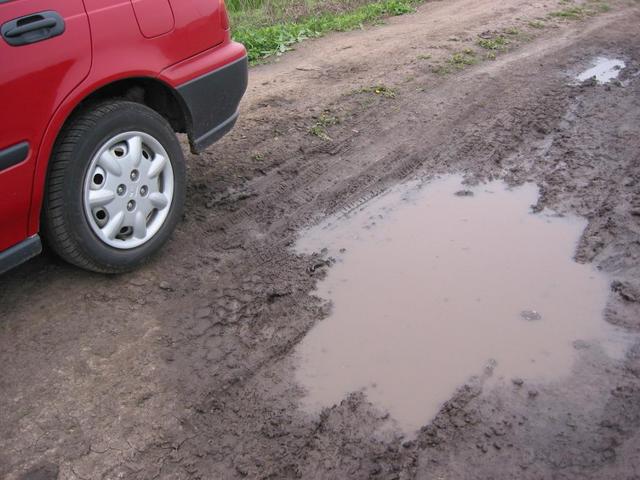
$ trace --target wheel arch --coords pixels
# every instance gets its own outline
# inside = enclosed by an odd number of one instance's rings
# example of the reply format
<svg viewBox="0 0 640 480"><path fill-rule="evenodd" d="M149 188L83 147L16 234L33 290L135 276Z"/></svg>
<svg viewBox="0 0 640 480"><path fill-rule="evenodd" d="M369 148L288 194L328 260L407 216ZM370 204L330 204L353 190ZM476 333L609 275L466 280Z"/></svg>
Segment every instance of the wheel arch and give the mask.
<svg viewBox="0 0 640 480"><path fill-rule="evenodd" d="M190 114L183 101L173 88L159 79L150 77L131 77L114 81L98 88L78 102L67 118L61 129L65 126L75 113L92 104L110 99L120 99L132 101L143 104L154 110L167 120L176 133L187 133L190 129Z"/></svg>

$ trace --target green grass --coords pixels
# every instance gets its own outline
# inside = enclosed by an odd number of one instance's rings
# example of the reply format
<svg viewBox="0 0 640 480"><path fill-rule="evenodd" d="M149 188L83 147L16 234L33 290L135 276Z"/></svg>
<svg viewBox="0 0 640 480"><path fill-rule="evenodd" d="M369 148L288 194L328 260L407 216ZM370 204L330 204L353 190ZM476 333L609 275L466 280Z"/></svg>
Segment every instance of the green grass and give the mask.
<svg viewBox="0 0 640 480"><path fill-rule="evenodd" d="M498 35L492 38L482 38L477 41L478 45L483 48L489 50L504 50L507 46L509 44L509 40L505 36L501 35Z"/></svg>
<svg viewBox="0 0 640 480"><path fill-rule="evenodd" d="M467 66L475 64L478 62L475 52L471 49L468 48L458 53L454 53L448 61L449 64L458 69L461 69Z"/></svg>
<svg viewBox="0 0 640 480"><path fill-rule="evenodd" d="M586 8L578 6L574 6L561 10L552 12L548 15L551 17L575 20L581 19L590 13Z"/></svg>
<svg viewBox="0 0 640 480"><path fill-rule="evenodd" d="M479 60L475 51L470 48L466 48L463 50L455 53L442 64L433 66L432 71L439 75L447 75L459 70L461 70L469 66L477 64L480 60Z"/></svg>
<svg viewBox="0 0 640 480"><path fill-rule="evenodd" d="M395 98L397 95L397 91L390 87L383 85L377 85L369 87L365 87L358 90L354 93L369 93L381 96L387 98Z"/></svg>
<svg viewBox="0 0 640 480"><path fill-rule="evenodd" d="M590 16L596 15L599 13L605 13L611 10L611 6L601 0L589 0L587 4L581 5L573 5L558 11L551 12L548 16L554 18L569 20L580 20ZM572 0L568 0L562 3L570 4Z"/></svg>
<svg viewBox="0 0 640 480"><path fill-rule="evenodd" d="M326 109L317 119L315 123L309 130L309 134L313 135L323 140L332 141L328 134L327 129L329 127L340 123L340 119L332 114Z"/></svg>
<svg viewBox="0 0 640 480"><path fill-rule="evenodd" d="M545 23L541 20L533 20L528 23L528 25L531 27L537 29L543 29L546 27Z"/></svg>
<svg viewBox="0 0 640 480"><path fill-rule="evenodd" d="M365 24L377 21L384 17L406 14L413 11L419 0L380 0L361 5L351 10L322 10L323 6L315 3L305 8L296 8L292 0L276 2L267 0L237 0L228 2L233 26L233 37L247 47L250 62L255 63L261 59L282 53L291 49L293 45L306 39L320 36L331 31L344 31L360 28ZM331 2L327 2L326 9Z"/></svg>

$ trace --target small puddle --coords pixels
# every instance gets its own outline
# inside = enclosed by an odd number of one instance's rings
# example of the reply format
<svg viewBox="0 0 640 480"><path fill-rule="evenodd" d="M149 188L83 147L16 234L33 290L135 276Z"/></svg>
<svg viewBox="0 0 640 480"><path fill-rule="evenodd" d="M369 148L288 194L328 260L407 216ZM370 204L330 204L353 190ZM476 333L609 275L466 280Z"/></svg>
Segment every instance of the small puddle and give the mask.
<svg viewBox="0 0 640 480"><path fill-rule="evenodd" d="M494 379L554 380L570 373L577 352L576 346L599 345L611 356L620 357L625 350L614 328L601 317L609 294L609 280L590 265L580 265L571 259L587 221L576 217L529 213L540 192L532 183L513 189L498 181L472 188L464 187L459 176L446 176L422 188L417 184L406 184L374 200L348 216L335 217L303 233L297 244L298 251L309 253L326 249L337 260L319 286L318 295L334 302L331 315L312 329L298 347L296 378L306 391L302 407L311 413L340 402L349 392L364 391L370 401L389 412L398 427L408 435L432 420L444 402L473 375L481 375L489 361L495 364Z"/></svg>
<svg viewBox="0 0 640 480"><path fill-rule="evenodd" d="M595 77L595 80L599 83L607 83L617 78L621 70L625 68L626 65L624 61L617 59L611 59L604 57L597 57L593 62L593 66L587 70L579 74L576 78L580 83Z"/></svg>

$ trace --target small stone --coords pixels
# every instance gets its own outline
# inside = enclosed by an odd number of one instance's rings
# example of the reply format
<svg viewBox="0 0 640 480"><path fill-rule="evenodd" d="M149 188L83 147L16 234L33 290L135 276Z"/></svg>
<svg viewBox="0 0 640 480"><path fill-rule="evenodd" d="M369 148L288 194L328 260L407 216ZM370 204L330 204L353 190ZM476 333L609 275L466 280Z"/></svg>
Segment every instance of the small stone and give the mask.
<svg viewBox="0 0 640 480"><path fill-rule="evenodd" d="M588 342L581 340L575 340L573 343L573 347L577 350L581 350L589 348L589 346Z"/></svg>
<svg viewBox="0 0 640 480"><path fill-rule="evenodd" d="M528 391L528 395L530 398L534 398L538 396L539 392L537 390L533 389L532 389Z"/></svg>
<svg viewBox="0 0 640 480"><path fill-rule="evenodd" d="M523 310L520 315L524 320L531 321L537 321L542 319L542 315L538 312L535 310Z"/></svg>
<svg viewBox="0 0 640 480"><path fill-rule="evenodd" d="M455 195L461 197L470 197L474 196L474 193L472 191L468 190L461 190L456 192L455 191Z"/></svg>
<svg viewBox="0 0 640 480"><path fill-rule="evenodd" d="M494 359L490 359L487 363L485 367L485 372L490 375L493 374L494 371L497 366L498 362Z"/></svg>
<svg viewBox="0 0 640 480"><path fill-rule="evenodd" d="M212 312L212 309L208 307L204 307L206 308L201 308L196 311L195 316L197 319L201 319L206 318L210 316Z"/></svg>
<svg viewBox="0 0 640 480"><path fill-rule="evenodd" d="M522 386L524 384L524 380L520 378L513 378L512 381L513 384L517 386Z"/></svg>
<svg viewBox="0 0 640 480"><path fill-rule="evenodd" d="M130 280L129 283L134 286L143 286L147 283L146 279L142 278L134 278Z"/></svg>
<svg viewBox="0 0 640 480"><path fill-rule="evenodd" d="M173 291L173 289L171 285L167 282L166 281L162 281L159 285L159 288L166 291Z"/></svg>

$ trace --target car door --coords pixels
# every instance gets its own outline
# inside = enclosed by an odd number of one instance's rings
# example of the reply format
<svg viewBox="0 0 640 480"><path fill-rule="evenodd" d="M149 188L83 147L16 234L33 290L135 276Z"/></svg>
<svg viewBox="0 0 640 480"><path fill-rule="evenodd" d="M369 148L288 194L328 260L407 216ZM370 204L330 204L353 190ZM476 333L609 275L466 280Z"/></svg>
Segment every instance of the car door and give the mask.
<svg viewBox="0 0 640 480"><path fill-rule="evenodd" d="M40 141L53 113L63 100L88 74L91 66L91 41L88 21L82 0L0 0L0 252L27 238L34 169Z"/></svg>

